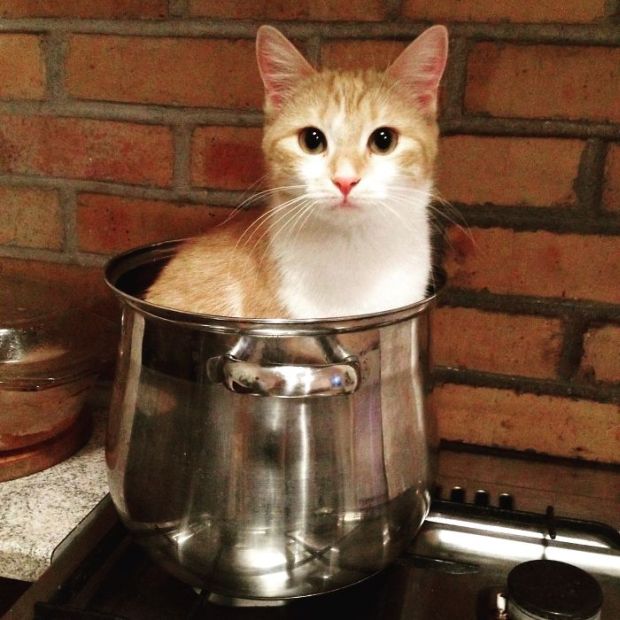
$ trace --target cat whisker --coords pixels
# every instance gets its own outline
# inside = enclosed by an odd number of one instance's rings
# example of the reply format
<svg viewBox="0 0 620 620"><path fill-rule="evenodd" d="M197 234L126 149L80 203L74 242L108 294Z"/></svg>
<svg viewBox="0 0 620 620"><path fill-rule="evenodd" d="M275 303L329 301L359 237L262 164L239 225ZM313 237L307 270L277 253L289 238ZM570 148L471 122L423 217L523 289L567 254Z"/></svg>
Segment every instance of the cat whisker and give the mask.
<svg viewBox="0 0 620 620"><path fill-rule="evenodd" d="M244 197L242 201L235 207L227 218L222 222L218 226L224 225L228 223L242 211L250 204L254 201L254 197L270 191L268 190L263 190L251 195L246 197L251 188L262 183L266 179L268 175L264 174L258 179L246 190L242 196Z"/></svg>
<svg viewBox="0 0 620 620"><path fill-rule="evenodd" d="M283 204L275 207L264 213L250 224L242 233L236 243L234 248L235 252L242 243L245 247L249 244L253 237L268 221L270 219L274 217L281 211L283 211L288 208L289 204ZM258 245L258 241L253 247L254 249Z"/></svg>
<svg viewBox="0 0 620 620"><path fill-rule="evenodd" d="M241 203L240 202L239 208L244 208L262 199L280 192L287 192L293 190L303 189L306 186L302 185L291 185L287 186L282 186L266 189L256 193L246 199Z"/></svg>
<svg viewBox="0 0 620 620"><path fill-rule="evenodd" d="M469 227L468 223L462 211L452 204L451 202L444 198L437 192L433 192L431 195L432 197L433 203L439 203L441 207L451 214L455 218L462 222L463 226ZM433 205L433 208L438 208Z"/></svg>
<svg viewBox="0 0 620 620"><path fill-rule="evenodd" d="M279 192L295 190L304 188L304 185L288 185L265 189L255 193L244 199L220 225L224 225L241 212L253 204L259 201Z"/></svg>
<svg viewBox="0 0 620 620"><path fill-rule="evenodd" d="M277 206L273 210L272 217L268 217L260 224L265 227L265 229L256 241L255 246L259 243L263 236L269 232L272 232L277 225L283 221L285 222L289 219L301 208L306 204L307 197L303 196L296 197L297 198ZM257 227L252 233L252 236L259 231Z"/></svg>
<svg viewBox="0 0 620 620"><path fill-rule="evenodd" d="M427 205L428 210L462 230L464 233L468 234L469 225L462 213L448 201L435 192L428 192L414 188L396 186L396 188L392 187L394 197L406 199L412 193L426 196L430 199ZM442 208L439 208L435 203L440 202Z"/></svg>
<svg viewBox="0 0 620 620"><path fill-rule="evenodd" d="M289 209L298 202L304 200L304 196L300 196L274 206L269 209L250 224L241 235L237 243L236 247L243 241L245 246L247 245L256 232L272 218L284 211Z"/></svg>
<svg viewBox="0 0 620 620"><path fill-rule="evenodd" d="M465 219L461 217L461 218L464 223L462 224L458 221L446 213L437 208L433 204L429 204L428 207L430 213L437 216L440 219L444 220L464 233L472 243L476 243L470 228ZM445 232L444 227L442 227L440 232Z"/></svg>
<svg viewBox="0 0 620 620"><path fill-rule="evenodd" d="M306 200L301 204L296 206L295 209L289 212L290 218L282 218L279 220L283 222L278 231L274 233L274 237L280 234L290 228L292 234L295 232L295 226L306 213L307 211L311 211L311 208L317 203L306 196Z"/></svg>
<svg viewBox="0 0 620 620"><path fill-rule="evenodd" d="M255 252L262 239L269 231L270 227L266 225L270 219L278 217L276 222L286 215L287 211L298 208L295 206L291 207L291 204L301 201L303 197L298 197L272 207L251 223L242 233L236 243L234 249L236 250L242 242L245 245L249 244L252 238L262 227L266 227L264 231L254 243L251 251ZM228 275L231 277L233 265L229 263L228 268ZM262 259L258 263L262 263Z"/></svg>
<svg viewBox="0 0 620 620"><path fill-rule="evenodd" d="M388 204L385 202L379 203L383 208L400 221L404 228L410 232L414 232L415 228L411 223L406 220L402 215Z"/></svg>
<svg viewBox="0 0 620 620"><path fill-rule="evenodd" d="M390 189L400 194L407 195L413 194L420 196L420 195L428 197L434 201L439 203L447 208L452 210L456 213L460 213L453 204L442 196L435 190L429 190L417 188L409 186L391 185Z"/></svg>
<svg viewBox="0 0 620 620"><path fill-rule="evenodd" d="M259 186L268 178L268 173L265 173L258 178L246 188L244 190L244 195L248 194L249 193Z"/></svg>
<svg viewBox="0 0 620 620"><path fill-rule="evenodd" d="M433 229L442 232L442 228L436 225L443 220L458 228L472 240L468 224L458 211L454 211L455 216L462 220L462 225L455 217L451 217L451 212L447 213L441 210L430 201L425 205L430 214L437 217L431 217L431 224L433 225ZM391 196L392 201L407 205L408 201L407 197L399 195L396 191Z"/></svg>
<svg viewBox="0 0 620 620"><path fill-rule="evenodd" d="M303 228L308 221L311 216L313 211L317 205L317 201L311 200L296 218L299 223L299 226L295 235L293 243L296 243L299 236ZM292 232L294 232L294 227Z"/></svg>
<svg viewBox="0 0 620 620"><path fill-rule="evenodd" d="M304 201L286 209L285 213L280 213L277 219L269 224L259 237L255 241L253 248L255 250L266 235L269 234L271 241L275 240L291 223L296 221L296 217L298 213L304 210L308 203ZM260 259L261 265L264 259L264 258L264 254Z"/></svg>

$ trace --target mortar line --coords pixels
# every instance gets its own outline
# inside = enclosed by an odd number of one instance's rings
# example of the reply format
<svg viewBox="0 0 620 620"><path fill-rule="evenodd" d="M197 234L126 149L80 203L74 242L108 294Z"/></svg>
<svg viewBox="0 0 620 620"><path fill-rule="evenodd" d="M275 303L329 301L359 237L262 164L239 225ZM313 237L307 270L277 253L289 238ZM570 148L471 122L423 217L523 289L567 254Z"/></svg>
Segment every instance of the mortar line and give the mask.
<svg viewBox="0 0 620 620"><path fill-rule="evenodd" d="M174 153L173 186L173 191L179 194L187 195L190 190L190 185L191 147L192 137L194 126L186 124L181 124L173 126Z"/></svg>
<svg viewBox="0 0 620 620"><path fill-rule="evenodd" d="M532 232L543 231L561 234L586 234L591 235L614 236L620 234L620 214L608 213L594 213L571 207L554 207L480 204L476 205L470 205L454 202L453 206L458 210L469 228L497 228L508 229L521 232Z"/></svg>
<svg viewBox="0 0 620 620"><path fill-rule="evenodd" d="M544 298L519 294L505 294L452 287L448 287L442 294L440 298L440 304L444 306L471 308L489 312L554 317L568 317L578 315L587 321L620 322L620 306L609 302L602 302L587 300L558 298L550 297Z"/></svg>
<svg viewBox="0 0 620 620"><path fill-rule="evenodd" d="M578 314L573 314L564 318L564 336L559 358L558 363L557 370L559 378L565 381L569 381L575 377L579 369L583 354L583 340L588 322L584 317Z"/></svg>
<svg viewBox="0 0 620 620"><path fill-rule="evenodd" d="M321 67L321 59L322 39L319 33L309 38L306 42L304 48L307 58L314 67Z"/></svg>
<svg viewBox="0 0 620 620"><path fill-rule="evenodd" d="M109 254L98 254L83 252L77 252L71 255L60 252L57 253L40 249L0 246L0 259L5 258L24 261L37 261L63 265L83 267L103 267L107 262L111 255ZM2 270L0 264L0 274Z"/></svg>
<svg viewBox="0 0 620 620"><path fill-rule="evenodd" d="M584 138L599 137L604 139L615 140L620 139L620 123L606 123L578 120L564 120L537 118L528 119L522 118L491 117L465 115L460 119L440 121L440 127L443 135L464 134L521 137L548 137L571 138Z"/></svg>
<svg viewBox="0 0 620 620"><path fill-rule="evenodd" d="M601 205L604 181L605 167L605 162L607 154L607 143L599 138L591 138L587 142L583 150L579 163L577 180L575 180L574 187L578 200L579 206L585 211L595 214L601 212Z"/></svg>
<svg viewBox="0 0 620 620"><path fill-rule="evenodd" d="M502 458L508 458L513 460L539 463L543 462L566 466L573 468L587 468L587 470L610 471L616 472L620 471L620 466L615 463L588 460L584 458L566 456L562 456L529 450L525 451L514 448L501 447L477 444L463 441L440 439L440 450L447 450L453 452L492 456Z"/></svg>
<svg viewBox="0 0 620 620"><path fill-rule="evenodd" d="M182 18L187 18L189 14L189 4L188 0L168 0L168 12L171 17Z"/></svg>
<svg viewBox="0 0 620 620"><path fill-rule="evenodd" d="M49 32L53 31L92 34L107 34L125 36L153 36L231 38L254 38L257 27L256 23L248 20L234 20L201 18L157 20L118 20L55 18L21 18L0 20L0 32ZM620 44L620 34L615 24L598 23L594 24L556 24L468 23L447 21L452 36L480 40L513 42L616 46ZM277 25L289 36L300 38L310 37L319 32L328 38L413 38L429 25L426 21L397 20L376 22L354 21L337 23L312 21L300 22L283 21Z"/></svg>
<svg viewBox="0 0 620 620"><path fill-rule="evenodd" d="M126 184L106 181L79 179L74 179L63 177L48 177L32 175L0 174L0 186L23 187L33 187L47 189L55 189L70 188L77 193L93 193L140 199L195 204L208 204L212 206L235 206L248 190L226 190L202 188L191 188L185 191L180 191L173 188L161 188Z"/></svg>
<svg viewBox="0 0 620 620"><path fill-rule="evenodd" d="M403 0L384 0L384 5L386 9L386 16L387 20L391 21L395 21L399 19L402 13L402 4Z"/></svg>
<svg viewBox="0 0 620 620"><path fill-rule="evenodd" d="M446 103L443 110L442 121L449 120L461 119L463 113L467 71L467 61L470 45L466 39L458 37L450 40L450 47L449 58L445 78L448 87L446 99Z"/></svg>
<svg viewBox="0 0 620 620"><path fill-rule="evenodd" d="M78 247L77 228L77 193L74 188L67 187L66 185L58 186L58 194L61 207L61 211L63 219L64 231L64 252L69 255L74 255L77 251Z"/></svg>
<svg viewBox="0 0 620 620"><path fill-rule="evenodd" d="M37 248L14 246L3 246L0 246L0 257L21 260L34 260L66 264L73 264L75 256L67 254L64 250L53 251L41 248Z"/></svg>
<svg viewBox="0 0 620 620"><path fill-rule="evenodd" d="M46 73L46 89L47 99L56 103L67 100L64 90L64 81L65 77L64 64L67 43L65 34L60 32L50 32L44 36L43 43Z"/></svg>
<svg viewBox="0 0 620 620"><path fill-rule="evenodd" d="M85 101L69 100L60 102L20 101L0 101L0 113L14 114L23 116L46 115L68 118L86 118L98 120L141 123L146 124L207 124L221 126L262 127L263 115L260 110L240 110L217 108L153 105L138 103L124 103L100 101ZM444 136L464 134L520 137L599 138L606 140L620 140L620 124L582 121L464 116L457 119L440 119L440 128Z"/></svg>
<svg viewBox="0 0 620 620"><path fill-rule="evenodd" d="M613 384L606 385L581 383L551 379L542 379L513 375L504 375L469 369L461 369L437 366L432 371L433 384L453 384L509 390L515 391L519 393L529 393L537 395L559 396L569 398L581 398L607 404L613 404L620 403L620 387Z"/></svg>
<svg viewBox="0 0 620 620"><path fill-rule="evenodd" d="M13 114L23 116L43 115L67 118L86 118L96 120L168 125L181 124L207 124L221 126L257 127L262 125L262 112L258 110L240 110L216 108L182 107L133 103L119 103L115 102L66 100L61 102L17 101L0 101L0 113Z"/></svg>
<svg viewBox="0 0 620 620"><path fill-rule="evenodd" d="M605 15L611 22L616 24L620 22L620 0L605 0Z"/></svg>

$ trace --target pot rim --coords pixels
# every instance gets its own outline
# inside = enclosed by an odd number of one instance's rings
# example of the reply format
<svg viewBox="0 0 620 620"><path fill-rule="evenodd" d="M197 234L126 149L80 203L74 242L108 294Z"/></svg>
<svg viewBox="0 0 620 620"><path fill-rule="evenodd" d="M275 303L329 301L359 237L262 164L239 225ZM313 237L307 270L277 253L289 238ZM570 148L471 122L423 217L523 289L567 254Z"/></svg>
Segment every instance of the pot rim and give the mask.
<svg viewBox="0 0 620 620"><path fill-rule="evenodd" d="M233 317L190 312L154 304L129 293L119 286L119 280L130 272L146 265L162 261L172 256L176 248L188 239L175 239L136 247L116 255L108 260L104 268L104 276L105 282L122 304L126 304L142 314L158 320L199 329L228 333L283 336L290 335L294 336L342 333L382 327L408 320L424 313L434 305L443 291L445 284L445 276L444 272L434 273L434 292L426 298L409 305L375 313L334 317L324 317L297 319L283 318L255 318Z"/></svg>

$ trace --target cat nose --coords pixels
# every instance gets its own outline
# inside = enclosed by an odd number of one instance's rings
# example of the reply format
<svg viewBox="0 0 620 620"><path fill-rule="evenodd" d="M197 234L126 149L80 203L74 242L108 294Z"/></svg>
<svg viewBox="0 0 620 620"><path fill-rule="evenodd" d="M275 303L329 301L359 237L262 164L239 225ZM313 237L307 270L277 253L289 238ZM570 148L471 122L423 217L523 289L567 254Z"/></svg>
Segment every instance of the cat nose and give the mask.
<svg viewBox="0 0 620 620"><path fill-rule="evenodd" d="M360 178L350 177L337 177L332 179L332 182L336 185L345 198L349 194L354 186L360 182Z"/></svg>

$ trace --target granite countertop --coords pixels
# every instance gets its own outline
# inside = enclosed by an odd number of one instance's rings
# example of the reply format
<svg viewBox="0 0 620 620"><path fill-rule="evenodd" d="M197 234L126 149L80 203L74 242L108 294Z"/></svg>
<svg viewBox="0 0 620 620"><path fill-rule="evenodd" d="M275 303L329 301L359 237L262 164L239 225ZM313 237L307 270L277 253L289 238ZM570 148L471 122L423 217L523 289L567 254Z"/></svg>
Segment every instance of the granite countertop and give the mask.
<svg viewBox="0 0 620 620"><path fill-rule="evenodd" d="M0 483L0 577L29 581L35 581L50 565L54 550L107 493L108 487L103 450L107 407L98 394L87 405L93 416L93 432L87 444L70 458L46 470L17 479Z"/></svg>

